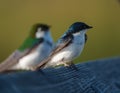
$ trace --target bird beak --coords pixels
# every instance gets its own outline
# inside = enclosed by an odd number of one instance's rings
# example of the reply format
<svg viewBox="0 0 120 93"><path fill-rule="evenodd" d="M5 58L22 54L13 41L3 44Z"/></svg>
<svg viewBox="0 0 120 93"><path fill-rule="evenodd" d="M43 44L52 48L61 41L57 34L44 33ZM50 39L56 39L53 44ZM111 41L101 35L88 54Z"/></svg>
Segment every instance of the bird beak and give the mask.
<svg viewBox="0 0 120 93"><path fill-rule="evenodd" d="M94 28L92 26L88 26L87 30L88 29Z"/></svg>

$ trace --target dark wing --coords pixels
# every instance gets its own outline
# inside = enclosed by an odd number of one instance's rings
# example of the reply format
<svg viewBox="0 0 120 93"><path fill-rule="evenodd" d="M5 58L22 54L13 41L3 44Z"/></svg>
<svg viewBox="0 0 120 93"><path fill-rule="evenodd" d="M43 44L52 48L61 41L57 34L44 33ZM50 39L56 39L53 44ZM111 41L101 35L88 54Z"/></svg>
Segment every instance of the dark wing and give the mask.
<svg viewBox="0 0 120 93"><path fill-rule="evenodd" d="M88 38L87 34L85 34L85 43L86 43Z"/></svg>
<svg viewBox="0 0 120 93"><path fill-rule="evenodd" d="M64 37L63 37L59 44L54 48L56 49L53 49L53 50L47 59L46 59L41 62L40 63L35 69L36 70L41 69L39 68L44 68L44 67L51 59L55 54L59 52L70 44L71 44L72 40L73 40L73 36L71 35L68 36L68 35Z"/></svg>
<svg viewBox="0 0 120 93"><path fill-rule="evenodd" d="M21 52L22 51L17 50L12 53L5 61L0 64L0 72L3 72L9 69L13 66L18 63L19 59L27 55L32 52L37 48L39 44L43 42L43 38L42 40L37 41L39 42L34 43L32 47L28 48L25 50Z"/></svg>
<svg viewBox="0 0 120 93"><path fill-rule="evenodd" d="M23 52L19 52L21 51L17 50L15 51L4 61L0 64L0 72L3 72L11 67L18 62L18 60L24 56L28 53L28 50L27 50Z"/></svg>

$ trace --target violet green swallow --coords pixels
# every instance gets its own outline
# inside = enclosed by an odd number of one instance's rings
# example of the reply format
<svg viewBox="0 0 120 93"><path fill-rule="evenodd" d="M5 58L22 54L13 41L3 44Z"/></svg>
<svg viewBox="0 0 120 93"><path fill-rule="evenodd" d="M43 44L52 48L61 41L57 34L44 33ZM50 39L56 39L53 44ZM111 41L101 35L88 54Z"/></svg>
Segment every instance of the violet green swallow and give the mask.
<svg viewBox="0 0 120 93"><path fill-rule="evenodd" d="M45 24L38 24L40 23L33 25L32 29L29 35L20 47L11 54L5 61L0 64L0 72L3 72L7 70L14 70L18 69L25 70L30 70L37 65L44 59L48 57L48 56L52 50L53 46L53 42L50 32L49 26Z"/></svg>
<svg viewBox="0 0 120 93"><path fill-rule="evenodd" d="M59 39L55 48L54 50L53 48L53 50L48 58L44 60L40 63L39 64L35 69L36 70L41 69L39 68L43 68L54 67L60 65L69 66L74 63L72 63L73 59L74 59L80 55L84 47L85 43L87 39L86 31L91 28L93 27L89 26L86 24L82 22L76 22L72 24L64 35Z"/></svg>

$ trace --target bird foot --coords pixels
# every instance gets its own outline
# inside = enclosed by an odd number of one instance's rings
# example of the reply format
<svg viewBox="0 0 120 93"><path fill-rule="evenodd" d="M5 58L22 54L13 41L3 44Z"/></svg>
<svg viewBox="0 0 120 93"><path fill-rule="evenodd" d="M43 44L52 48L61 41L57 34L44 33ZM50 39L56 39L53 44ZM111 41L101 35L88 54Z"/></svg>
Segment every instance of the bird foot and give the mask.
<svg viewBox="0 0 120 93"><path fill-rule="evenodd" d="M75 65L73 62L69 62L71 63L67 63L63 65L69 68L73 69L77 71L79 70Z"/></svg>

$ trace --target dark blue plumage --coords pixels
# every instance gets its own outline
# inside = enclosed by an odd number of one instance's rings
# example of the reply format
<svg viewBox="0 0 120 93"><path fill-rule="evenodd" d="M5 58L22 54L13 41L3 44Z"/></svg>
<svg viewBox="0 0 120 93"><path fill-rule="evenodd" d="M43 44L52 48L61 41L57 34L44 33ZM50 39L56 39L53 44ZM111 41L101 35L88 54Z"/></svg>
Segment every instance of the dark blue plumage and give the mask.
<svg viewBox="0 0 120 93"><path fill-rule="evenodd" d="M82 22L76 22L74 23L70 26L68 31L66 32L69 33L76 33L85 29L89 29L93 27L89 26L86 24Z"/></svg>
<svg viewBox="0 0 120 93"><path fill-rule="evenodd" d="M73 35L72 34L79 32L83 30L92 28L92 26L88 26L88 25L82 22L76 22L72 24L62 37L59 39L58 44L62 42L64 42L68 39L71 38L71 41L73 39ZM86 42L87 38L86 36L88 35L84 36L86 37L86 41L85 39Z"/></svg>

